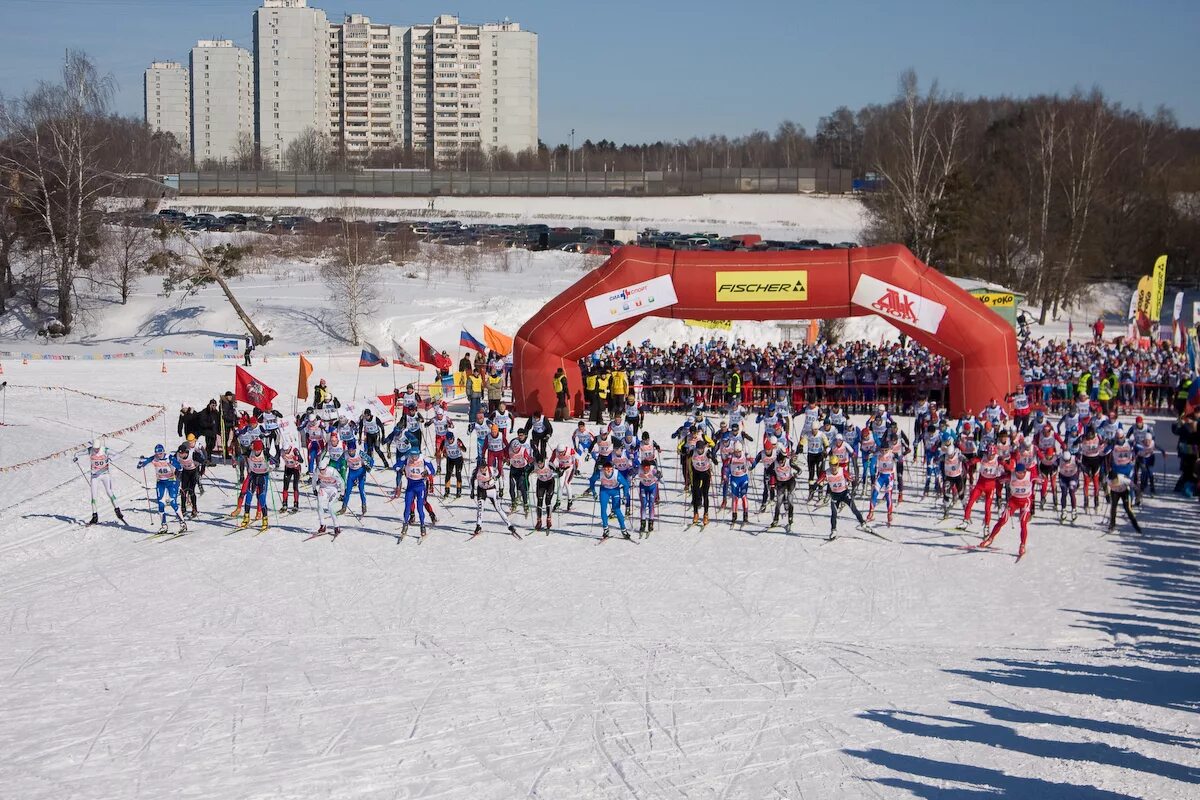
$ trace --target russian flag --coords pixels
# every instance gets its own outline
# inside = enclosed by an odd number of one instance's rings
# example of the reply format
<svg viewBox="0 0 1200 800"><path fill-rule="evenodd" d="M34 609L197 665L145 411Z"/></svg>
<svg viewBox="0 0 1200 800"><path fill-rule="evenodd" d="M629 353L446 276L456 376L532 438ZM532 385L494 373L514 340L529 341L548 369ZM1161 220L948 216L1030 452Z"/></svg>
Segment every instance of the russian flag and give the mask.
<svg viewBox="0 0 1200 800"><path fill-rule="evenodd" d="M460 334L460 346L469 349L482 353L487 352L484 344L477 339L464 328Z"/></svg>
<svg viewBox="0 0 1200 800"><path fill-rule="evenodd" d="M387 367L388 363L386 359L381 356L377 348L369 343L364 343L364 348L361 352L360 357L359 367L369 367L380 366Z"/></svg>

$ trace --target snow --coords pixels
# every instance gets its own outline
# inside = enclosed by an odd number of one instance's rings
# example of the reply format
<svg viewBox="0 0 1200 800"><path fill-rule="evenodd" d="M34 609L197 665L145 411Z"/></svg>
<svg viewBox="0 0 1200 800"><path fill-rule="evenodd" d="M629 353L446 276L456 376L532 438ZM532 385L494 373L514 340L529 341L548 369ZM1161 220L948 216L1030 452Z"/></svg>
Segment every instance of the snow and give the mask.
<svg viewBox="0 0 1200 800"><path fill-rule="evenodd" d="M555 517L556 531L514 540L485 512L486 534L467 542L475 512L464 496L423 543L395 541L397 510L373 483L364 520L347 517L343 536L305 541L316 520L308 495L300 514L276 518L268 533L232 532L232 468L214 466L194 532L175 540L146 539L155 525L134 463L158 442L175 445L175 411L232 389L234 361L158 357L159 347L207 355L213 337L241 336L236 319L216 290L167 299L148 275L125 307L93 299L72 338L43 347L14 314L0 318L0 350L89 356L133 351L137 358L108 361L0 360L7 381L0 432L0 786L5 797L653 798L1173 798L1194 795L1200 769L1195 503L1161 491L1140 514L1146 533L1101 535L1093 517L1065 527L1045 513L1033 518L1029 555L1015 565L1016 532L1010 525L991 552L963 551L977 537L939 529L934 508L910 489L886 541L856 533L843 511L839 539L827 545L828 509L797 505L794 535L766 529L763 515L741 531L716 518L705 531L686 530L675 456L665 456L668 490L659 529L638 545L613 540L598 547L590 501ZM391 336L413 348L419 335L457 356L458 329L488 323L509 333L590 266L580 255L517 252L485 262L470 280L459 266L425 258L389 270L367 338L387 351ZM250 371L278 391L288 412L301 348L342 400L391 390L391 369L357 370L357 351L329 328L330 300L311 262L263 259L232 285L251 313L276 339ZM80 526L90 512L84 480L68 458L4 469L143 422L155 409L111 400L164 406L165 416L107 441L118 468L114 482L133 528L116 527L101 500L101 527ZM725 226L790 219L789 198L655 201L658 216L723 216ZM696 340L714 333L670 320L645 320L626 337ZM627 215L629 205L552 199L557 213ZM538 213L538 206L469 199L465 208L496 214ZM737 321L731 335L765 343L779 338L775 326ZM664 447L679 418L650 415L649 429ZM883 332L850 327L848 339Z"/></svg>
<svg viewBox="0 0 1200 800"><path fill-rule="evenodd" d="M843 513L842 538L826 545L827 509L797 506L795 534L764 530L766 518L755 514L744 531L717 519L704 531L684 530L676 458L665 457L669 489L659 529L639 546L616 540L597 548L590 500L557 517L555 533L532 532L517 542L486 512L486 534L470 542L474 506L457 499L426 542L396 542L396 510L372 483L365 519L348 518L341 538L304 541L316 522L310 500L263 535L231 531L231 468L217 465L192 534L176 540L146 540L154 521L137 481L117 472L117 491L135 529L79 526L88 513L86 489L72 464L62 458L3 476L8 495L0 513L0 706L0 780L12 797L726 797L1184 797L1200 778L1197 675L1194 507L1173 496L1150 498L1141 517L1147 533L1103 535L1088 516L1073 527L1035 516L1027 558L1014 566L1015 529L1003 531L992 554L962 551L975 537L937 529L934 509L910 488L887 541L855 533ZM174 445L173 411L183 399L197 406L232 383L233 364L216 361L126 362L36 362L8 367L7 426L0 428L0 467L136 422L146 411L97 400L77 403L29 386L69 385L103 396L164 403L168 419L108 442L125 472L159 440ZM346 357L317 360L317 371L342 398L391 386L387 369L358 371ZM252 371L287 397L297 360L279 358ZM649 429L664 444L679 419L651 415Z"/></svg>

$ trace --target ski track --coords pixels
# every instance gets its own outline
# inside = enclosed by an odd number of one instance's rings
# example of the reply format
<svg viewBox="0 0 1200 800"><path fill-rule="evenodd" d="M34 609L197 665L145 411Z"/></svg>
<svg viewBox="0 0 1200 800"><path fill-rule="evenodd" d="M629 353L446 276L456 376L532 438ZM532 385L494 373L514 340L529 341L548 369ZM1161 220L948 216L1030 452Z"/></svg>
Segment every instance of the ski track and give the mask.
<svg viewBox="0 0 1200 800"><path fill-rule="evenodd" d="M670 798L1030 796L1166 798L1188 796L1200 781L1196 580L1178 565L1200 562L1190 510L1176 499L1148 499L1143 540L1034 519L1029 556L941 558L962 534L936 530L933 506L907 497L885 541L844 537L825 547L805 547L828 533L828 516L801 503L793 535L761 535L769 517L734 530L716 517L705 531L687 530L674 455L666 456L668 500L654 535L635 548L614 542L596 549L590 502L558 516L559 532L513 541L485 511L485 535L467 543L474 508L465 498L447 503L458 522L434 528L424 545L396 547L397 522L375 486L363 521L350 519L337 541L304 541L315 514L278 515L268 534L228 533L229 467L216 466L192 534L155 546L127 527L81 527L87 491L62 460L18 475L32 499L0 512L0 707L0 795L25 798L99 797ZM132 526L155 526L139 486L120 474L116 486ZM156 441L155 430L134 432L121 466ZM664 446L675 420L651 417L650 430ZM98 423L121 428L121 412L106 408ZM997 543L1006 554L1016 545L1011 528Z"/></svg>

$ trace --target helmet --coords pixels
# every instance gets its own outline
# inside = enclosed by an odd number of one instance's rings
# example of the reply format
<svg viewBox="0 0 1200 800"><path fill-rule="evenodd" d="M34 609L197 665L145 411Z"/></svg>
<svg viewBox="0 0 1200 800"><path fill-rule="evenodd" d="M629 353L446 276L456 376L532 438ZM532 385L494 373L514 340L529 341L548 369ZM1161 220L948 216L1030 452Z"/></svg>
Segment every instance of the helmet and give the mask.
<svg viewBox="0 0 1200 800"><path fill-rule="evenodd" d="M254 452L258 453L263 451L263 444L261 440L254 440L252 443L251 448Z"/></svg>
<svg viewBox="0 0 1200 800"><path fill-rule="evenodd" d="M1138 415L1135 419L1135 423L1139 425L1144 423L1144 419L1143 416Z"/></svg>
<svg viewBox="0 0 1200 800"><path fill-rule="evenodd" d="M840 461L839 457L835 455L831 455L829 458L829 465L832 467L836 467L839 465Z"/></svg>
<svg viewBox="0 0 1200 800"><path fill-rule="evenodd" d="M1026 466L1024 462L1017 462L1014 468L1014 472L1023 472L1026 470Z"/></svg>
<svg viewBox="0 0 1200 800"><path fill-rule="evenodd" d="M839 433L837 433L834 437L834 441L838 443L843 442L844 438L843 434Z"/></svg>
<svg viewBox="0 0 1200 800"><path fill-rule="evenodd" d="M187 452L188 448L185 443L181 443L177 448L177 452L182 453Z"/></svg>
<svg viewBox="0 0 1200 800"><path fill-rule="evenodd" d="M407 457L411 459L414 458L420 458L422 454L420 448L414 445L407 453Z"/></svg>
<svg viewBox="0 0 1200 800"><path fill-rule="evenodd" d="M192 443L196 442L196 436L193 434L189 433L186 438L186 442Z"/></svg>
<svg viewBox="0 0 1200 800"><path fill-rule="evenodd" d="M1062 458L1064 462L1071 462L1074 458L1074 454L1070 451L1066 451L1062 454Z"/></svg>
<svg viewBox="0 0 1200 800"><path fill-rule="evenodd" d="M774 435L770 435L766 437L766 442L767 446L771 446L777 443L777 439Z"/></svg>
<svg viewBox="0 0 1200 800"><path fill-rule="evenodd" d="M165 447L161 444L155 444L154 452L156 455L165 453Z"/></svg>
<svg viewBox="0 0 1200 800"><path fill-rule="evenodd" d="M820 430L820 425L818 422L814 421L811 425L811 431L816 432Z"/></svg>
<svg viewBox="0 0 1200 800"><path fill-rule="evenodd" d="M357 441L353 439L347 441L346 445L347 449L352 451L356 449L357 445Z"/></svg>
<svg viewBox="0 0 1200 800"><path fill-rule="evenodd" d="M330 464L330 460L328 456L321 456L318 462L318 468L322 470L328 468Z"/></svg>

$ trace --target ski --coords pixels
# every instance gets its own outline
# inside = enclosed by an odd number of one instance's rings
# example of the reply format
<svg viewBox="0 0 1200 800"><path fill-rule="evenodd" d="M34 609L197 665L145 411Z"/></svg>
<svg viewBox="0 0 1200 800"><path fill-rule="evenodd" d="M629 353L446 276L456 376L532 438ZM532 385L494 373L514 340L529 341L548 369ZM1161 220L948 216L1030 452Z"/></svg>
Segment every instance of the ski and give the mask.
<svg viewBox="0 0 1200 800"><path fill-rule="evenodd" d="M168 542L182 537L187 535L188 531L182 531L172 534L166 535L162 538L157 541L161 542Z"/></svg>

